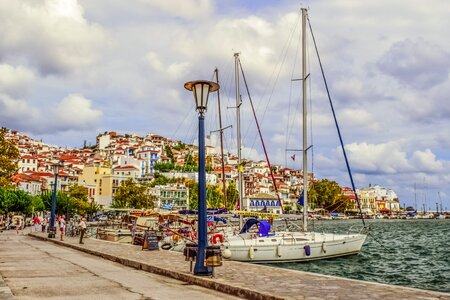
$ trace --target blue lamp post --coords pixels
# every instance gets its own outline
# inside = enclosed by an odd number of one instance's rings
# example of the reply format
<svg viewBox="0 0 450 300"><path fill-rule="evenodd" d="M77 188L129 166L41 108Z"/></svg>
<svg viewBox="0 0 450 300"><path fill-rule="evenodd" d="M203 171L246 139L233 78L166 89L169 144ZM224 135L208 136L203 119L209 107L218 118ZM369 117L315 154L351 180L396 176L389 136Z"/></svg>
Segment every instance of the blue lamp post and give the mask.
<svg viewBox="0 0 450 300"><path fill-rule="evenodd" d="M51 238L55 238L56 231L55 222L56 199L57 191L57 185L59 169L62 165L60 162L52 165L55 176L52 197L51 210L50 225L48 229L48 237Z"/></svg>
<svg viewBox="0 0 450 300"><path fill-rule="evenodd" d="M207 236L207 221L206 198L206 181L205 158L205 144L204 121L204 117L207 107L209 93L217 91L219 87L218 83L202 80L198 80L185 83L184 87L188 90L193 92L196 103L196 109L199 114L199 124L198 147L199 154L198 159L198 192L199 196L198 203L198 234L197 255L194 270L194 275L212 275L212 267L205 267L205 252L208 245Z"/></svg>

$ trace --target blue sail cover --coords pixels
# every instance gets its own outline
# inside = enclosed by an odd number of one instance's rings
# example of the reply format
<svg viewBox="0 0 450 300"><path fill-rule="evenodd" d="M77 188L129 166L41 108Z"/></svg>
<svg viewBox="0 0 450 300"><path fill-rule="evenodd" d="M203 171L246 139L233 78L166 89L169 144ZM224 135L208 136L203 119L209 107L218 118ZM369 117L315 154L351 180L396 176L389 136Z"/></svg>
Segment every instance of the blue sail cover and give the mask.
<svg viewBox="0 0 450 300"><path fill-rule="evenodd" d="M246 233L253 225L258 224L259 224L259 235L260 237L264 237L269 236L269 232L271 227L270 223L267 221L262 220L260 221L256 219L252 218L250 219L248 219L242 228L240 232L240 234Z"/></svg>
<svg viewBox="0 0 450 300"><path fill-rule="evenodd" d="M267 221L265 221L261 220L259 226L259 236L261 237L265 237L269 236L269 232L271 227L270 223Z"/></svg>
<svg viewBox="0 0 450 300"><path fill-rule="evenodd" d="M240 232L240 234L242 234L248 232L249 229L254 225L259 223L260 221L256 220L258 219L251 218L246 221L246 222L243 226Z"/></svg>

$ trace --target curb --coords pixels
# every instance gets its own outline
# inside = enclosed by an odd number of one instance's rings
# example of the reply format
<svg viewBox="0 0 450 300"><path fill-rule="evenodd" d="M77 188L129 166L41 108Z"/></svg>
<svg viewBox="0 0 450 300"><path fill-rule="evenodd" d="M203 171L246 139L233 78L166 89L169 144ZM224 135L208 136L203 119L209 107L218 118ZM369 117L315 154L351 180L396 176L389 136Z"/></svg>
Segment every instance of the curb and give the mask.
<svg viewBox="0 0 450 300"><path fill-rule="evenodd" d="M96 256L133 268L151 273L168 277L210 289L242 298L253 300L280 300L284 298L243 288L235 287L228 284L217 282L208 277L201 277L186 273L168 270L145 263L116 256L77 246L78 245L69 244L56 240L50 239L46 237L29 234L28 236L45 241L53 242L53 243L87 253L88 254Z"/></svg>

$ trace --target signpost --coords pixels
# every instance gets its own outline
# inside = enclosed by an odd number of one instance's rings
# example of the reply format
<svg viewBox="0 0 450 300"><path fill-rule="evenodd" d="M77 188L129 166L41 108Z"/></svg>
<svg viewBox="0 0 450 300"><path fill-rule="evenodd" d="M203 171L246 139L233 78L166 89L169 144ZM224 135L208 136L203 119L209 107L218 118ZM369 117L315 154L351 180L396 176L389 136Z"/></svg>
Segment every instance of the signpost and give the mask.
<svg viewBox="0 0 450 300"><path fill-rule="evenodd" d="M157 232L153 230L149 230L144 234L144 238L142 246L142 250L146 249L151 251L154 250L159 250L158 240L158 236Z"/></svg>

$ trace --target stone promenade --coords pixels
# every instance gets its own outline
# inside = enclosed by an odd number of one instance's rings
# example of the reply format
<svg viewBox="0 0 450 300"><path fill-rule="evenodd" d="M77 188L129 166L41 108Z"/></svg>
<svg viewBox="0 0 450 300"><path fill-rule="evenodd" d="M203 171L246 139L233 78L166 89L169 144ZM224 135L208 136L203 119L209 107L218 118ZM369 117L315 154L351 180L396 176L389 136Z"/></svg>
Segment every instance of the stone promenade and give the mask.
<svg viewBox="0 0 450 300"><path fill-rule="evenodd" d="M190 273L189 262L185 261L182 253L161 250L157 251L142 251L141 247L125 244L121 244L92 239L86 239L83 245L78 244L78 239L67 237L63 242L56 239L48 239L46 234L38 233L30 233L29 236L68 247L94 255L138 269L162 275L236 296L249 299L384 299L450 299L450 294L410 288L380 284L309 273L253 264L225 261L223 266L216 268L213 277L196 276Z"/></svg>

